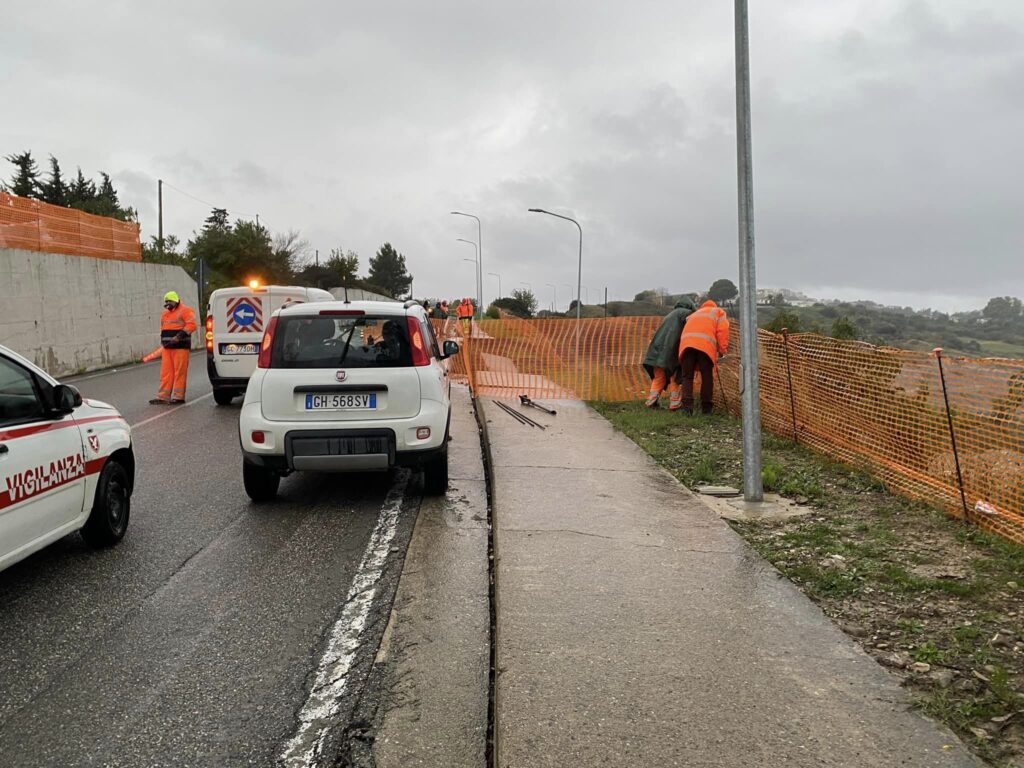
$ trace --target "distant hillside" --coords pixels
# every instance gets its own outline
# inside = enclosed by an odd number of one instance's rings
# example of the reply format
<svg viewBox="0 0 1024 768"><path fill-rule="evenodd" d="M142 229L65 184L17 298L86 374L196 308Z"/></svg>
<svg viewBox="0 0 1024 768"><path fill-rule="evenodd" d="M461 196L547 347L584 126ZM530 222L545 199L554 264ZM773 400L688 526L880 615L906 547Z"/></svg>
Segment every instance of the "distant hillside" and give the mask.
<svg viewBox="0 0 1024 768"><path fill-rule="evenodd" d="M983 311L951 314L930 310L915 311L909 308L886 307L870 302L816 303L808 307L758 307L758 325L777 331L786 326L792 332L811 332L844 337L852 331L852 337L875 344L929 352L936 347L942 347L947 354L960 356L1024 358L1024 314L1011 310L1004 313L1000 304L1004 299L993 299ZM837 325L847 334L836 333Z"/></svg>
<svg viewBox="0 0 1024 768"><path fill-rule="evenodd" d="M792 333L811 332L843 338L854 338L878 345L925 351L941 346L948 355L972 357L1002 357L1024 359L1024 303L1013 297L992 298L984 310L951 314L931 310L915 310L909 307L888 307L870 301L813 303L808 306L793 306L787 303L783 292L774 294L774 306L758 306L758 324L776 332L787 326ZM608 304L607 316L662 316L668 313L680 296L693 294L670 294L663 290L649 290L636 295L639 301L613 301ZM583 305L583 317L601 317L605 314L603 305ZM725 303L731 316L735 316L735 306ZM572 311L564 315L552 315L574 317Z"/></svg>

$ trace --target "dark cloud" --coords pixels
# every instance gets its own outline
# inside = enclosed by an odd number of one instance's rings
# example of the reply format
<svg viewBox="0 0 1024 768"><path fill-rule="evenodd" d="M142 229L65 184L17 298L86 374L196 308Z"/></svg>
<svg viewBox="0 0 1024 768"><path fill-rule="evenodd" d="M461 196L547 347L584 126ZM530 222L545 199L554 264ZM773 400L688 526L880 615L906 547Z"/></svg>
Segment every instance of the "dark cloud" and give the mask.
<svg viewBox="0 0 1024 768"><path fill-rule="evenodd" d="M575 282L577 239L571 224L525 212L537 206L578 216L584 228L584 284L627 297L646 287L699 288L737 272L732 18L730 4L652 0L623 4L572 1L335 3L307 0L281 5L190 0L163 6L65 1L25 5L0 31L0 66L11 74L0 87L1 103L18 105L0 127L0 150L56 154L68 168L111 170L127 201L139 208L145 233L155 233L155 179L162 178L205 203L170 190L165 196L165 229L186 238L203 222L210 202L239 215L259 214L274 229L298 228L321 253L339 245L368 258L385 239L403 251L424 293L472 291L472 270L456 237L475 236L474 222L447 214L458 207L484 219L484 269L501 273L505 292L525 281L540 287ZM1024 126L1024 8L1011 0L933 0L833 3L776 0L751 9L756 211L761 284L900 298L902 302L964 304L1007 292L1023 295L1016 146Z"/></svg>

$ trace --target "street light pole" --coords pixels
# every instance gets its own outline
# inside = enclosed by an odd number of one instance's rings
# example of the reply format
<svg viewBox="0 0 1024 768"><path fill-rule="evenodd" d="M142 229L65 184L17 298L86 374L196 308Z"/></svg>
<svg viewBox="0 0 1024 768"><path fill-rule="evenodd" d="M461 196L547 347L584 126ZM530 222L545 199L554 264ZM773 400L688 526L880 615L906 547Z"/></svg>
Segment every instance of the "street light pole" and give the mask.
<svg viewBox="0 0 1024 768"><path fill-rule="evenodd" d="M480 270L479 249L478 244L473 241L461 238L455 239L460 242L465 242L474 246L476 257L474 261L476 265L476 278L477 296L478 310L482 300L480 289L482 279L481 277Z"/></svg>
<svg viewBox="0 0 1024 768"><path fill-rule="evenodd" d="M501 283L501 279L500 274L496 273L487 273L491 276L496 276L498 283L498 298L500 299L502 296Z"/></svg>
<svg viewBox="0 0 1024 768"><path fill-rule="evenodd" d="M545 286L552 287L553 291L553 301L552 310L557 312L557 288L555 284L549 283Z"/></svg>
<svg viewBox="0 0 1024 768"><path fill-rule="evenodd" d="M580 325L581 318L580 295L580 291L582 275L582 229L578 221L570 217L550 212L544 209L532 208L527 211L532 212L545 214L569 221L575 224L579 231L578 279L577 284L576 336L575 355L578 369L579 357Z"/></svg>
<svg viewBox="0 0 1024 768"><path fill-rule="evenodd" d="M484 309L483 304L482 269L482 229L480 219L475 215L453 210L450 215L459 215L475 219L478 225L477 258L479 264L477 282L477 298L479 306L480 317L482 318Z"/></svg>
<svg viewBox="0 0 1024 768"><path fill-rule="evenodd" d="M748 502L759 502L763 500L761 429L759 385L759 369L756 315L756 275L754 239L752 157L748 15L747 0L735 0L735 45L739 250L741 378L744 500Z"/></svg>

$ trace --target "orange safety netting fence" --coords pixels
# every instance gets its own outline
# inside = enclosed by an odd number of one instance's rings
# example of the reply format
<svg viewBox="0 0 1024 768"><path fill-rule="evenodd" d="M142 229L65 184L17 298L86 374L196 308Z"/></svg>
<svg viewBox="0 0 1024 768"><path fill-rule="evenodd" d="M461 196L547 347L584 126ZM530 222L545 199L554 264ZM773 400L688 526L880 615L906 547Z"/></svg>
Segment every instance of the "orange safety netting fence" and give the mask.
<svg viewBox="0 0 1024 768"><path fill-rule="evenodd" d="M794 439L878 477L892 490L929 503L1024 544L1024 360L942 358L957 449L954 456L938 361L935 355L805 334L783 336L759 329L759 351L762 424L770 432ZM584 319L578 327L574 319L528 320L511 319L474 321L469 331L450 320L448 335L462 342L463 351L453 362L453 374L469 382L476 395L613 401L642 400L650 384L641 362L661 317ZM715 389L717 405L739 415L739 335L733 322L731 352L719 365ZM966 504L962 502L955 460L959 459Z"/></svg>
<svg viewBox="0 0 1024 768"><path fill-rule="evenodd" d="M0 192L0 247L137 262L141 261L140 229L138 224L85 213L77 210L49 204L33 199Z"/></svg>

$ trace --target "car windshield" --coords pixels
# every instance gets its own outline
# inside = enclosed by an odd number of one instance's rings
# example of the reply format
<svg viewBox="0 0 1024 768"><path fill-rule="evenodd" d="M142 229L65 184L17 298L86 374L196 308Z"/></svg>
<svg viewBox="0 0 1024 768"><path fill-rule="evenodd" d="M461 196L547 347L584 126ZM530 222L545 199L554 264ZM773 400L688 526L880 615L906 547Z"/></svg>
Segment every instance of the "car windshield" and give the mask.
<svg viewBox="0 0 1024 768"><path fill-rule="evenodd" d="M391 316L326 317L320 316L279 317L272 356L272 368L371 368L411 366L413 361L404 318Z"/></svg>

